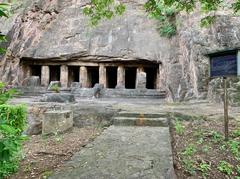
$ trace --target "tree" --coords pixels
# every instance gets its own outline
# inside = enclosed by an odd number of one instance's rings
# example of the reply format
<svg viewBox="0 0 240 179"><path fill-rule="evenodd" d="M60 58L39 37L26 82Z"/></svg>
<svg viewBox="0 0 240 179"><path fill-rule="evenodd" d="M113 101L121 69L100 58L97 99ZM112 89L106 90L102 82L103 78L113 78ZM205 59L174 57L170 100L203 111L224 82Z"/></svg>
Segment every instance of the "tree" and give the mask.
<svg viewBox="0 0 240 179"><path fill-rule="evenodd" d="M227 9L232 11L232 13L237 13L240 8L240 0L236 0L231 3L227 2L223 0L147 0L144 6L145 10L148 12L150 17L157 19L160 23L159 30L161 35L170 37L176 33L176 24L174 20L176 15L180 12L185 12L189 13L193 11L199 7L200 12L205 16L201 20L201 26L207 26L213 23L215 19L215 11L223 9ZM91 25L96 25L102 20L106 19L110 19L116 15L120 15L124 13L125 9L125 4L120 2L116 2L115 0L90 0L90 4L84 8L84 14L90 17Z"/></svg>

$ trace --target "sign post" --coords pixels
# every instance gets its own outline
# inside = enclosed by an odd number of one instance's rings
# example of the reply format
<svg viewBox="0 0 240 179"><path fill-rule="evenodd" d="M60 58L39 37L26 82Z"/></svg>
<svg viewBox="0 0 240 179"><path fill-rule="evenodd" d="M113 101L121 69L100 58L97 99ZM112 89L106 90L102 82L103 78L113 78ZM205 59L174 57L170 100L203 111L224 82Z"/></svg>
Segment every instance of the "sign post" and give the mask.
<svg viewBox="0 0 240 179"><path fill-rule="evenodd" d="M228 123L229 125L228 112L228 99L227 84L227 77L223 77L224 87L224 127L225 135L225 139L227 142L229 137L229 133L228 126L229 126Z"/></svg>
<svg viewBox="0 0 240 179"><path fill-rule="evenodd" d="M224 126L225 140L228 140L229 138L229 132L228 125L229 127L228 108L228 100L227 81L227 77L233 77L240 76L240 52L236 50L232 51L228 51L220 53L212 54L210 56L210 74L211 78L222 77L223 77L224 89Z"/></svg>

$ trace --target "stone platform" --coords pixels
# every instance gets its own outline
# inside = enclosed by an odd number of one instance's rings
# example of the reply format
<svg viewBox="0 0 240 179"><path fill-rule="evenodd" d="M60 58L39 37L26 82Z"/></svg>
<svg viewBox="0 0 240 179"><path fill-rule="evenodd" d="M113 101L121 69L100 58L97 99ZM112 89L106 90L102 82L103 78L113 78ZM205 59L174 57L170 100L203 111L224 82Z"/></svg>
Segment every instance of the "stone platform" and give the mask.
<svg viewBox="0 0 240 179"><path fill-rule="evenodd" d="M166 95L166 91L157 90L153 89L112 89L104 88L101 92L101 97L104 98L142 98L149 99L147 98L156 99L165 99ZM49 93L51 94L52 92L43 87L18 87L17 89L21 92L21 96L23 97L27 97L38 96L43 95ZM93 88L75 88L69 89L71 88L67 88L59 90L61 91L59 92L67 94L73 94L76 98L78 97L82 98L83 97L92 97L94 92Z"/></svg>

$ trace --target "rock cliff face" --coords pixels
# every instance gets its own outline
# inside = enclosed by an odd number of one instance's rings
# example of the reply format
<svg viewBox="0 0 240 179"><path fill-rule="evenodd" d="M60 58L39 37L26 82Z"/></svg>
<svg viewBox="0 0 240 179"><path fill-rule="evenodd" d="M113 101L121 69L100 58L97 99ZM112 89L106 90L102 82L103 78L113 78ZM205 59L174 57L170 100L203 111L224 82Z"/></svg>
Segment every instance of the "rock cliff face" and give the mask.
<svg viewBox="0 0 240 179"><path fill-rule="evenodd" d="M19 65L21 59L25 58L38 60L41 59L51 60L58 59L65 61L72 59L70 58L90 59L94 61L101 60L138 60L142 59L161 62L162 66L160 71L161 77L161 85L163 89L167 90L169 100L185 100L183 99L214 97L220 84L217 80L209 82L208 71L208 58L205 54L221 50L231 48L231 49L240 47L240 37L240 18L223 15L219 16L216 23L209 28L199 28L200 15L196 13L191 15L185 15L181 14L177 18L181 23L178 28L178 34L174 37L170 39L160 37L159 33L155 30L156 22L148 18L142 7L143 2L136 0L130 1L127 5L127 10L123 16L114 18L113 20L101 23L98 27L92 28L88 26L88 20L82 13L82 8L86 5L86 1L78 0L36 0L34 1L26 1L12 18L4 26L3 32L7 34L9 39L7 54L2 58L0 71L2 80L15 85L19 84L19 80L22 75ZM230 83L234 86L234 82Z"/></svg>

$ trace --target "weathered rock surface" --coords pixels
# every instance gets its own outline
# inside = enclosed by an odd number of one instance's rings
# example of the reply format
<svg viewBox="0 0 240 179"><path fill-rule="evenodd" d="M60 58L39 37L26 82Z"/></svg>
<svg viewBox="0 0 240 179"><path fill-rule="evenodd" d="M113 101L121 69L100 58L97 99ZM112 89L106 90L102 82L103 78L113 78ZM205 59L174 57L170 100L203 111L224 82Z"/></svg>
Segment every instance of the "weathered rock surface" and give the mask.
<svg viewBox="0 0 240 179"><path fill-rule="evenodd" d="M49 111L44 113L44 116L42 124L42 134L53 134L65 132L67 130L73 127L73 112L70 110L57 110L53 111Z"/></svg>
<svg viewBox="0 0 240 179"><path fill-rule="evenodd" d="M31 77L27 78L24 80L22 85L24 86L31 87L35 87L40 86L40 80L39 76L29 76Z"/></svg>
<svg viewBox="0 0 240 179"><path fill-rule="evenodd" d="M173 100L183 100L195 98L205 98L207 97L215 99L220 93L215 90L220 84L215 79L211 83L208 74L208 58L205 54L221 50L240 48L240 17L230 16L229 13L221 14L217 17L215 24L208 28L199 28L201 16L197 11L189 15L181 14L177 16L177 20L181 22L178 28L178 34L174 37L170 39L160 37L159 33L155 30L156 22L148 18L142 7L143 1L134 0L127 3L127 10L124 15L102 23L97 28L90 28L88 25L88 19L82 14L82 10L86 3L85 1L65 0L60 1L56 0L49 1L45 0L36 0L34 1L25 1L24 4L9 21L12 23L3 23L4 33L8 35L9 40L8 51L2 61L0 73L1 80L17 85L23 77L19 65L21 59L28 60L34 59L57 60L67 61L71 59L79 59L87 61L134 60L142 60L157 61L162 63L160 86L168 92L168 99ZM236 89L234 80L231 84L231 88Z"/></svg>
<svg viewBox="0 0 240 179"><path fill-rule="evenodd" d="M48 94L44 94L42 98L41 97L40 102L51 102L66 103L70 103L75 102L75 98L73 94L63 93L46 93Z"/></svg>

